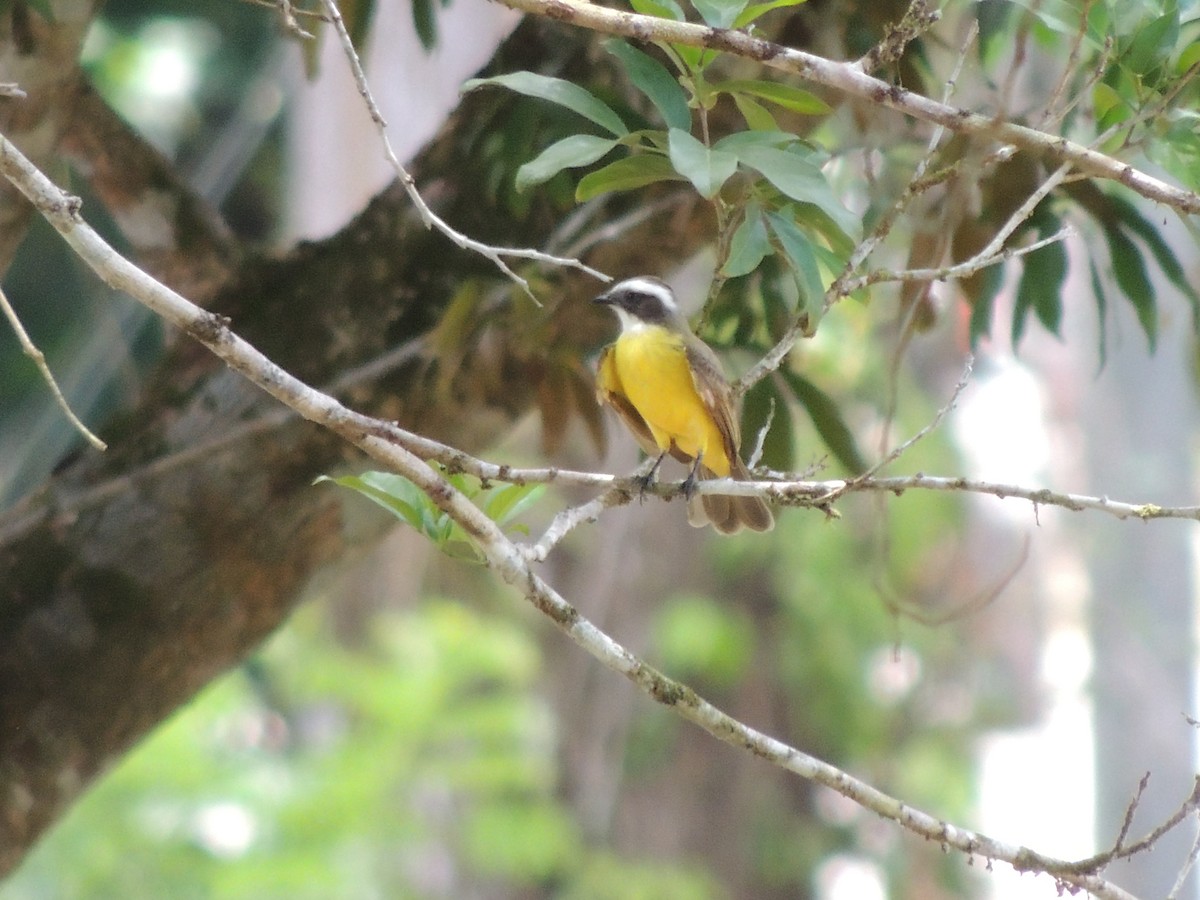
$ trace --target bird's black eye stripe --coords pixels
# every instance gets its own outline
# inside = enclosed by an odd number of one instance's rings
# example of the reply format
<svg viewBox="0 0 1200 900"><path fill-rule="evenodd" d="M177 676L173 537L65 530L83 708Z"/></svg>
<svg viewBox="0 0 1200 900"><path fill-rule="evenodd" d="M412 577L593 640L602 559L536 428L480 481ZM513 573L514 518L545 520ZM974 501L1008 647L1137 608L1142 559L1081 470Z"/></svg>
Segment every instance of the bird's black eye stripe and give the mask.
<svg viewBox="0 0 1200 900"><path fill-rule="evenodd" d="M664 321L666 317L666 312L661 299L654 294L643 292L637 292L632 294L629 305L630 311L638 318L645 322L654 323Z"/></svg>

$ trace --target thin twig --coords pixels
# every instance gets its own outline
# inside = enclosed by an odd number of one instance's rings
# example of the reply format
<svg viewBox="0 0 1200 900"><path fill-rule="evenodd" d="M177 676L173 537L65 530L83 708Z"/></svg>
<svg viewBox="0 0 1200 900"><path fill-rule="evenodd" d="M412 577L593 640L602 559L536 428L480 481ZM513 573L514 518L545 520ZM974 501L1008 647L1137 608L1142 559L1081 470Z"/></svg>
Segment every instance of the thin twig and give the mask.
<svg viewBox="0 0 1200 900"><path fill-rule="evenodd" d="M968 383L973 370L974 359L973 355L968 354L963 370L948 402L937 410L933 418L926 425L904 442L890 451L886 456L867 471L866 476L870 477L895 461L914 445L925 437L939 426L947 414L955 408L958 400Z"/></svg>
<svg viewBox="0 0 1200 900"><path fill-rule="evenodd" d="M1200 854L1200 821L1198 821L1195 835L1188 855L1180 869L1175 882L1165 900L1178 900L1188 877Z"/></svg>
<svg viewBox="0 0 1200 900"><path fill-rule="evenodd" d="M890 282L944 281L968 278L985 268L1033 253L1051 244L1057 243L1074 236L1078 232L1069 224L1053 234L1022 247L1003 247L998 251L989 253L984 251L961 263L937 268L913 269L899 271L877 270L849 281L846 286L850 292L879 283Z"/></svg>
<svg viewBox="0 0 1200 900"><path fill-rule="evenodd" d="M107 445L87 427L74 413L58 385L42 353L31 340L2 289L0 289L0 306L17 336L24 353L31 358L49 387L58 405L72 425L96 450L107 451Z"/></svg>
<svg viewBox="0 0 1200 900"><path fill-rule="evenodd" d="M348 62L359 93L363 100L383 146L385 158L392 167L427 228L435 228L459 247L480 254L489 260L524 291L535 303L539 303L526 279L515 273L504 260L504 257L524 259L542 263L576 268L603 282L611 281L610 277L576 259L552 256L534 249L496 247L473 239L455 229L432 211L418 191L414 179L398 158L387 135L387 125L372 94L360 61L335 0L321 0L331 20Z"/></svg>
<svg viewBox="0 0 1200 900"><path fill-rule="evenodd" d="M1038 126L1044 129L1051 123L1056 124L1062 120L1069 108L1065 105L1060 109L1063 94L1075 71L1082 45L1087 32L1089 15L1095 0L1084 0L1083 8L1080 12L1080 22L1072 41L1067 60L1060 77L1043 107L1043 112L1038 122ZM1076 92L1073 99L1085 95L1081 92Z"/></svg>
<svg viewBox="0 0 1200 900"><path fill-rule="evenodd" d="M299 25L294 12L291 0L277 0L280 19L285 30L290 34L296 37L307 40L313 40L314 36L310 33L306 31Z"/></svg>
<svg viewBox="0 0 1200 900"><path fill-rule="evenodd" d="M879 219L870 233L854 249L838 277L827 288L823 302L823 311L827 312L834 303L854 291L848 286L853 276L890 232L895 223L916 197L928 187L925 176L947 129L939 123L932 131L924 154L915 169L903 194ZM735 394L739 396L768 374L779 367L807 327L804 317L798 317L772 349L738 380L734 386ZM943 102L947 102L952 95L968 48L976 39L978 25L973 22L969 29L963 48L944 90Z"/></svg>
<svg viewBox="0 0 1200 900"><path fill-rule="evenodd" d="M562 510L554 518L541 537L535 544L522 546L525 556L532 562L544 562L555 547L574 529L597 520L604 510L629 503L634 495L632 485L644 486L643 478L655 464L654 458L646 458L623 483L616 483L610 488L591 500L579 505Z"/></svg>

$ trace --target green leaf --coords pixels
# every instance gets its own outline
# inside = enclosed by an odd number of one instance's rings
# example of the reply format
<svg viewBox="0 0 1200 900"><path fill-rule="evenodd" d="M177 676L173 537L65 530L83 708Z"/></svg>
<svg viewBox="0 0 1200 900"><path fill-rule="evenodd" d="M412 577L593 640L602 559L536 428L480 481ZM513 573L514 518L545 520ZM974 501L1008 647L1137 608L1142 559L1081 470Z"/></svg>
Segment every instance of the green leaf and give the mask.
<svg viewBox="0 0 1200 900"><path fill-rule="evenodd" d="M736 147L737 158L748 167L757 171L776 188L790 198L815 205L824 212L851 241L857 241L861 233L861 220L845 207L835 195L820 168L811 161L811 156L794 147L786 150L750 144Z"/></svg>
<svg viewBox="0 0 1200 900"><path fill-rule="evenodd" d="M1014 0L1015 4L1027 10L1043 25L1060 36L1072 39L1079 33L1082 6L1073 0ZM1098 49L1103 46L1105 34L1097 30L1097 24L1102 24L1102 17L1089 16L1088 25L1084 33L1084 38L1093 48ZM1105 4L1095 4L1100 7Z"/></svg>
<svg viewBox="0 0 1200 900"><path fill-rule="evenodd" d="M424 50L429 51L435 47L437 40L437 29L436 16L434 10L434 0L412 0L412 12L414 27L420 42Z"/></svg>
<svg viewBox="0 0 1200 900"><path fill-rule="evenodd" d="M708 148L689 133L680 129L671 128L669 132L669 150L671 163L677 172L689 180L703 198L712 199L737 169L738 159L733 153Z"/></svg>
<svg viewBox="0 0 1200 900"><path fill-rule="evenodd" d="M341 10L345 25L352 44L361 51L367 44L375 11L375 0L355 0L355 2L341 5ZM416 26L416 13L414 9L414 23Z"/></svg>
<svg viewBox="0 0 1200 900"><path fill-rule="evenodd" d="M1156 295L1152 284L1147 275L1142 255L1136 246L1117 226L1107 226L1104 230L1118 287L1134 307L1139 321L1148 339L1151 352L1155 350L1157 335L1157 316Z"/></svg>
<svg viewBox="0 0 1200 900"><path fill-rule="evenodd" d="M1128 104L1116 89L1102 80L1096 84L1092 91L1092 98L1095 115L1098 120L1106 120L1105 117L1112 111L1127 110L1125 118L1131 110Z"/></svg>
<svg viewBox="0 0 1200 900"><path fill-rule="evenodd" d="M716 85L719 91L734 95L747 94L760 98L795 112L808 115L825 115L831 113L831 108L822 99L808 91L791 85L776 82L757 80L732 80Z"/></svg>
<svg viewBox="0 0 1200 900"><path fill-rule="evenodd" d="M521 166L516 174L515 185L519 192L527 187L543 183L564 169L590 165L608 153L618 144L618 140L580 134L565 138L549 146L537 157Z"/></svg>
<svg viewBox="0 0 1200 900"><path fill-rule="evenodd" d="M1014 7L1009 3L993 0L989 2L975 4L974 8L979 30L979 56L986 69L991 69L1000 51L1007 50L1011 53L1011 35L1010 18Z"/></svg>
<svg viewBox="0 0 1200 900"><path fill-rule="evenodd" d="M976 347L980 336L989 336L995 299L1003 283L1003 265L997 265L986 268L980 273L979 287L971 306L971 314L969 324L969 340L972 348Z"/></svg>
<svg viewBox="0 0 1200 900"><path fill-rule="evenodd" d="M606 42L606 49L621 61L632 83L651 100L668 127L687 130L691 125L691 116L686 97L676 78L655 59L620 40L614 39Z"/></svg>
<svg viewBox="0 0 1200 900"><path fill-rule="evenodd" d="M544 484L533 484L523 485L514 484L501 487L491 492L482 507L483 511L498 525L503 527L514 520L544 495L546 487Z"/></svg>
<svg viewBox="0 0 1200 900"><path fill-rule="evenodd" d="M1174 3L1170 3L1166 13L1150 22L1138 31L1120 61L1128 69L1140 75L1144 75L1163 65L1172 53L1179 36L1179 18L1178 11Z"/></svg>
<svg viewBox="0 0 1200 900"><path fill-rule="evenodd" d="M583 177L576 188L576 202L583 202L606 192L636 189L658 181L671 180L682 180L669 161L663 156L652 153L642 153L623 158Z"/></svg>
<svg viewBox="0 0 1200 900"><path fill-rule="evenodd" d="M746 6L746 0L691 0L693 6L700 14L706 24L714 28L730 28Z"/></svg>
<svg viewBox="0 0 1200 900"><path fill-rule="evenodd" d="M755 100L740 94L733 94L732 99L749 127L754 130L773 131L778 129L778 124L770 112Z"/></svg>
<svg viewBox="0 0 1200 900"><path fill-rule="evenodd" d="M824 293L824 286L821 280L818 261L808 237L789 219L779 213L771 212L766 214L771 228L776 236L790 265L800 293L803 306L812 311L820 311L820 300Z"/></svg>
<svg viewBox="0 0 1200 900"><path fill-rule="evenodd" d="M732 28L743 29L766 13L778 8L796 6L806 1L804 0L773 0L769 2L748 5L735 19Z"/></svg>
<svg viewBox="0 0 1200 900"><path fill-rule="evenodd" d="M796 398L807 411L823 441L840 463L852 474L858 474L866 471L868 467L858 447L853 434L845 422L835 402L813 383L804 377L784 367L778 370Z"/></svg>
<svg viewBox="0 0 1200 900"><path fill-rule="evenodd" d="M1093 258L1089 256L1090 279L1097 308L1098 334L1099 342L1098 350L1099 360L1099 370L1103 369L1106 363L1107 341L1107 298L1099 271Z"/></svg>
<svg viewBox="0 0 1200 900"><path fill-rule="evenodd" d="M742 453L748 464L762 428L770 421L770 427L763 440L761 457L756 464L784 472L794 468L795 452L795 431L792 419L792 405L781 389L781 381L771 376L759 381L747 391L743 401L742 425L743 441Z"/></svg>
<svg viewBox="0 0 1200 900"><path fill-rule="evenodd" d="M676 21L684 21L686 17L684 11L675 0L630 0L631 7L639 14L658 17Z"/></svg>
<svg viewBox="0 0 1200 900"><path fill-rule="evenodd" d="M759 204L752 201L745 209L743 219L730 240L729 253L721 271L724 276L734 278L748 274L756 269L763 259L771 250L767 230Z"/></svg>
<svg viewBox="0 0 1200 900"><path fill-rule="evenodd" d="M585 89L571 82L530 72L523 71L480 79L471 79L462 86L463 93L484 86L497 85L527 96L546 100L569 109L588 119L618 137L625 137L629 132L620 117L608 106Z"/></svg>
<svg viewBox="0 0 1200 900"><path fill-rule="evenodd" d="M1194 40L1182 51L1175 65L1175 75L1181 75L1188 71L1195 63L1200 62L1200 40Z"/></svg>
<svg viewBox="0 0 1200 900"><path fill-rule="evenodd" d="M1111 194L1106 197L1123 225L1143 241L1154 256L1160 268L1168 279L1188 300L1192 308L1194 324L1200 324L1200 296L1190 282L1186 273L1169 245L1152 223L1143 217L1135 206L1123 198Z"/></svg>
<svg viewBox="0 0 1200 900"><path fill-rule="evenodd" d="M713 145L713 149L735 152L747 147L760 147L777 148L795 144L803 148L795 135L789 132L778 130L753 130L755 131L736 132L720 139ZM812 151L804 148L803 152L809 152L810 158L815 158L816 154Z"/></svg>
<svg viewBox="0 0 1200 900"><path fill-rule="evenodd" d="M814 195L829 191L828 184L820 168L800 153L792 153L787 150L753 145L736 147L737 158L751 168L756 170L784 194L792 199L812 203Z"/></svg>
<svg viewBox="0 0 1200 900"><path fill-rule="evenodd" d="M1014 347L1018 345L1023 335L1026 316L1029 310L1033 309L1044 326L1055 335L1061 337L1060 330L1062 311L1062 287L1067 274L1068 262L1066 253L1061 242L1056 242L1024 256L1022 273L1018 285L1012 325L1012 343ZM1039 235L1044 238L1057 231L1060 226L1059 219L1047 215L1043 227L1039 226Z"/></svg>
<svg viewBox="0 0 1200 900"><path fill-rule="evenodd" d="M418 531L425 531L425 518L421 509L427 502L425 495L410 481L402 476L384 472L366 472L359 476L342 476L335 478L323 475L314 479L314 484L328 482L356 491L366 497Z"/></svg>

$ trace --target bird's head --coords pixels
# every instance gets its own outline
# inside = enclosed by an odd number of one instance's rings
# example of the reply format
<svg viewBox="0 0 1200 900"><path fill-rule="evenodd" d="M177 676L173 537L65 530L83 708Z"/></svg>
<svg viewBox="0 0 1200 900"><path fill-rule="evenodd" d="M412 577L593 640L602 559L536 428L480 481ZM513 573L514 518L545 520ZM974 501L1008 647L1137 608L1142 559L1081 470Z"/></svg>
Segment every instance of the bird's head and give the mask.
<svg viewBox="0 0 1200 900"><path fill-rule="evenodd" d="M595 303L608 305L618 317L625 332L647 326L657 326L674 329L686 324L670 287L660 279L650 276L639 276L621 281L594 299Z"/></svg>

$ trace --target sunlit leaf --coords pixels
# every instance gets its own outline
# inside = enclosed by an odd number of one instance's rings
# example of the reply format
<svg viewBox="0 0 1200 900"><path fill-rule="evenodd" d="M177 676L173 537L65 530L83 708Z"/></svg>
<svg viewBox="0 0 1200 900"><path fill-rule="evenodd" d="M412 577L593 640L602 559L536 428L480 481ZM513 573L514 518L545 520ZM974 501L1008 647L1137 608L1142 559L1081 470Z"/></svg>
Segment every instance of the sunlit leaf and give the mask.
<svg viewBox="0 0 1200 900"><path fill-rule="evenodd" d="M658 154L642 153L623 158L583 177L576 188L576 201L583 202L606 192L630 190L663 180L683 180L666 158Z"/></svg>
<svg viewBox="0 0 1200 900"><path fill-rule="evenodd" d="M799 5L807 0L771 0L773 1L748 5L735 19L732 27L740 29L745 27L755 21L763 15L775 9Z"/></svg>
<svg viewBox="0 0 1200 900"><path fill-rule="evenodd" d="M585 89L571 82L530 72L516 72L480 79L471 79L464 84L462 90L466 92L485 86L497 85L527 96L546 100L569 109L590 120L618 137L623 137L629 133L621 118L608 106Z"/></svg>
<svg viewBox="0 0 1200 900"><path fill-rule="evenodd" d="M499 487L491 492L482 507L484 512L495 522L502 527L510 523L540 499L545 492L545 484L532 484L524 485L513 484Z"/></svg>
<svg viewBox="0 0 1200 900"><path fill-rule="evenodd" d="M630 0L631 7L639 14L668 19L676 21L685 21L685 15L681 6L674 0Z"/></svg>
<svg viewBox="0 0 1200 900"><path fill-rule="evenodd" d="M330 482L357 491L415 527L419 527L420 521L419 509L422 493L412 482L401 476L389 473L377 472L368 472L360 476L347 476L333 477L321 475L314 479L314 483Z"/></svg>
<svg viewBox="0 0 1200 900"><path fill-rule="evenodd" d="M621 61L632 83L649 98L669 128L689 129L691 125L691 116L686 97L676 78L658 61L623 41L614 39L606 42L606 49Z"/></svg>
<svg viewBox="0 0 1200 900"><path fill-rule="evenodd" d="M1175 66L1175 74L1180 75L1184 74L1194 65L1200 61L1200 40L1194 40L1181 52Z"/></svg>
<svg viewBox="0 0 1200 900"><path fill-rule="evenodd" d="M808 91L798 87L777 82L757 80L731 80L717 85L720 91L735 95L742 94L749 94L798 113L809 115L824 115L831 112L831 108L822 99Z"/></svg>
<svg viewBox="0 0 1200 900"><path fill-rule="evenodd" d="M570 136L550 145L537 157L519 168L514 181L518 191L545 182L562 170L590 165L611 151L619 143L614 139L579 134Z"/></svg>
<svg viewBox="0 0 1200 900"><path fill-rule="evenodd" d="M1093 106L1097 119L1104 119L1112 110L1129 109L1128 104L1115 88L1104 82L1098 82L1094 87L1092 93Z"/></svg>
<svg viewBox="0 0 1200 900"><path fill-rule="evenodd" d="M707 147L689 133L680 129L672 128L669 133L670 161L677 172L690 180L700 195L706 199L712 199L737 169L738 158L731 153Z"/></svg>
<svg viewBox="0 0 1200 900"><path fill-rule="evenodd" d="M766 108L750 97L739 94L733 94L732 98L734 102L749 128L756 130L773 131L778 129L778 124L773 116Z"/></svg>

